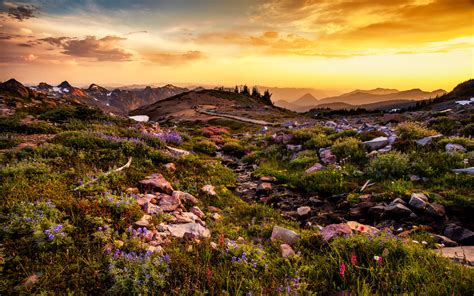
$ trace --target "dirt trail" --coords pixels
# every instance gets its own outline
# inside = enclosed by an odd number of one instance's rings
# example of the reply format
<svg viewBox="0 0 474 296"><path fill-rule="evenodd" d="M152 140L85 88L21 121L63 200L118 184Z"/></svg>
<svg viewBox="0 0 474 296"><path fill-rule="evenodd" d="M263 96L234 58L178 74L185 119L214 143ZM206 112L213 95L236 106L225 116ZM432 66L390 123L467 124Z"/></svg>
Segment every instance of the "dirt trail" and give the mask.
<svg viewBox="0 0 474 296"><path fill-rule="evenodd" d="M228 118L240 121L259 125L270 126L276 126L281 125L278 123L273 123L261 120L258 120L239 116L222 113L217 112L213 111L209 111L198 109L196 109L196 112L203 114L220 117Z"/></svg>

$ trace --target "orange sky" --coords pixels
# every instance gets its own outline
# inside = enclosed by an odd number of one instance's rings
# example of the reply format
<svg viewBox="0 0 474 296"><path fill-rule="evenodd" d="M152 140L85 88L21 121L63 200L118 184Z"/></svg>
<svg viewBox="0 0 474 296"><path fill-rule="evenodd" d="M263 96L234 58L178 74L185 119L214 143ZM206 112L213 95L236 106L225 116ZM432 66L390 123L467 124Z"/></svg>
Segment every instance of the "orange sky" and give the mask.
<svg viewBox="0 0 474 296"><path fill-rule="evenodd" d="M357 88L389 87L402 89L419 88L430 90L440 88L451 90L457 83L474 77L474 4L468 0L385 0L381 1L295 0L223 1L132 1L95 1L91 0L67 1L44 0L21 2L3 1L0 8L0 79L4 80L14 77L25 83L36 83L43 81L54 84L67 80L76 85L92 83L107 84L187 83L220 85L253 84L272 86L346 90Z"/></svg>

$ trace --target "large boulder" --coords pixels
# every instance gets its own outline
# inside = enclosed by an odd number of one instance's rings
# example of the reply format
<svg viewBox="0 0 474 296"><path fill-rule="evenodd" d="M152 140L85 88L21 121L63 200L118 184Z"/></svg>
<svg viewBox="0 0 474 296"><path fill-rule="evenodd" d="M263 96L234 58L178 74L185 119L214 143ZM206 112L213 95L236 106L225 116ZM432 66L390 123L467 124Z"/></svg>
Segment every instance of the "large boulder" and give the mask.
<svg viewBox="0 0 474 296"><path fill-rule="evenodd" d="M427 205L426 210L428 214L434 217L438 217L439 218L445 216L445 210L444 206L436 203L432 203Z"/></svg>
<svg viewBox="0 0 474 296"><path fill-rule="evenodd" d="M142 186L144 190L149 191L157 191L168 194L172 194L173 190L171 183L166 180L161 174L154 174L150 176L148 176L143 180L139 182Z"/></svg>
<svg viewBox="0 0 474 296"><path fill-rule="evenodd" d="M170 232L172 236L180 238L183 238L186 233L189 233L196 237L198 237L209 238L211 234L209 229L208 229L204 227L198 223L186 223L182 224L172 224L167 226L168 231Z"/></svg>
<svg viewBox="0 0 474 296"><path fill-rule="evenodd" d="M451 247L443 248L435 250L435 251L444 257L450 258L458 262L464 263L468 265L474 266L474 246L462 246L458 247Z"/></svg>
<svg viewBox="0 0 474 296"><path fill-rule="evenodd" d="M300 238L300 236L295 232L291 230L282 227L276 226L274 226L272 231L271 240L274 241L281 241L289 245L292 245L296 243Z"/></svg>

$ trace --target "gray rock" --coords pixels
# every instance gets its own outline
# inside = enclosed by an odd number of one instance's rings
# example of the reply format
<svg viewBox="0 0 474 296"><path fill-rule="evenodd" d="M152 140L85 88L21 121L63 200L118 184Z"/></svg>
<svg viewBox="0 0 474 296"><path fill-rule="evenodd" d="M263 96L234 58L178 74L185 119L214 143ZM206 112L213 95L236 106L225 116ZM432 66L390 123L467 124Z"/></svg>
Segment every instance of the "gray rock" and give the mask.
<svg viewBox="0 0 474 296"><path fill-rule="evenodd" d="M322 164L318 163L316 163L305 171L306 174L310 174L315 172L320 171L324 169L324 166Z"/></svg>
<svg viewBox="0 0 474 296"><path fill-rule="evenodd" d="M166 212L170 212L176 210L181 204L181 202L179 198L175 196L173 196L166 194L161 194L158 196L158 200L159 198L158 204L161 209Z"/></svg>
<svg viewBox="0 0 474 296"><path fill-rule="evenodd" d="M421 193L413 193L409 201L409 205L414 208L419 210L424 209L427 205L427 199L425 195Z"/></svg>
<svg viewBox="0 0 474 296"><path fill-rule="evenodd" d="M199 200L197 198L190 194L185 192L179 191L173 191L172 195L180 200L184 203L194 205L198 204Z"/></svg>
<svg viewBox="0 0 474 296"><path fill-rule="evenodd" d="M434 139L442 137L442 135L433 135L435 136L431 136L425 137L421 139L415 141L416 143L417 144L421 146L425 146L431 143L433 140Z"/></svg>
<svg viewBox="0 0 474 296"><path fill-rule="evenodd" d="M456 173L461 173L474 174L474 167L468 167L470 168L456 169L451 170Z"/></svg>
<svg viewBox="0 0 474 296"><path fill-rule="evenodd" d="M445 210L444 206L436 203L432 203L427 205L426 210L428 214L434 217L441 217L445 216Z"/></svg>
<svg viewBox="0 0 474 296"><path fill-rule="evenodd" d="M457 152L465 152L467 151L466 148L459 144L451 143L447 143L445 147L446 152L450 153Z"/></svg>
<svg viewBox="0 0 474 296"><path fill-rule="evenodd" d="M145 213L140 220L135 222L135 226L136 225L140 227L146 227L150 226L150 219L153 217Z"/></svg>
<svg viewBox="0 0 474 296"><path fill-rule="evenodd" d="M471 230L467 229L455 224L448 224L444 231L444 235L453 240L459 243L464 244L470 244L474 243L474 234Z"/></svg>
<svg viewBox="0 0 474 296"><path fill-rule="evenodd" d="M409 216L412 214L412 211L401 203L396 203L394 204L390 204L389 206L385 207L385 213L389 214L390 215Z"/></svg>
<svg viewBox="0 0 474 296"><path fill-rule="evenodd" d="M186 223L182 224L172 224L167 226L168 231L170 232L172 236L180 238L183 238L186 233L189 233L197 237L209 238L211 234L210 235L210 230L197 223Z"/></svg>
<svg viewBox="0 0 474 296"><path fill-rule="evenodd" d="M263 182L257 186L257 192L258 194L262 194L269 193L272 189L272 185L271 183Z"/></svg>
<svg viewBox="0 0 474 296"><path fill-rule="evenodd" d="M154 215L158 214L163 213L163 210L159 207L155 205L150 202L147 202L144 206L144 208L145 212L149 215Z"/></svg>
<svg viewBox="0 0 474 296"><path fill-rule="evenodd" d="M301 150L302 149L302 145L296 145L288 144L287 143L286 148L289 151L296 152Z"/></svg>
<svg viewBox="0 0 474 296"><path fill-rule="evenodd" d="M297 208L297 214L300 216L304 216L310 213L311 212L311 208L308 206L305 206Z"/></svg>
<svg viewBox="0 0 474 296"><path fill-rule="evenodd" d="M281 241L289 245L292 245L296 243L300 238L300 236L295 232L291 230L282 227L276 226L274 226L272 231L271 240L274 241Z"/></svg>
<svg viewBox="0 0 474 296"><path fill-rule="evenodd" d="M363 144L367 145L370 149L371 150L378 150L382 148L383 148L389 144L389 141L387 137L379 137L372 139L373 140L363 142Z"/></svg>
<svg viewBox="0 0 474 296"><path fill-rule="evenodd" d="M352 234L352 230L348 224L346 223L341 223L337 224L332 224L328 225L321 230L320 233L322 237L325 241L329 241L335 238L335 237L342 236L350 235Z"/></svg>
<svg viewBox="0 0 474 296"><path fill-rule="evenodd" d="M337 158L332 152L330 148L321 148L319 151L321 161L326 164L334 164L337 162Z"/></svg>
<svg viewBox="0 0 474 296"><path fill-rule="evenodd" d="M454 247L458 246L458 243L452 240L445 236L441 235L433 234L433 235L437 240L438 243L442 244L447 247Z"/></svg>
<svg viewBox="0 0 474 296"><path fill-rule="evenodd" d="M290 245L286 244L282 244L281 243L280 248L282 255L283 258L287 258L295 255L295 253L293 249L292 249Z"/></svg>
<svg viewBox="0 0 474 296"><path fill-rule="evenodd" d="M191 212L201 219L204 219L205 217L205 215L199 207L195 206L191 208Z"/></svg>
<svg viewBox="0 0 474 296"><path fill-rule="evenodd" d="M390 204L391 205L399 204L406 205L406 202L404 201L402 200L404 199L398 198L394 199Z"/></svg>
<svg viewBox="0 0 474 296"><path fill-rule="evenodd" d="M201 190L203 192L206 194L213 196L217 195L217 193L215 191L215 187L212 185L206 185L202 187Z"/></svg>
<svg viewBox="0 0 474 296"><path fill-rule="evenodd" d="M143 180L139 182L144 188L146 190L157 191L162 192L168 194L172 194L173 190L171 183L166 180L161 174L154 174L150 176L148 176Z"/></svg>
<svg viewBox="0 0 474 296"><path fill-rule="evenodd" d="M435 250L438 253L444 257L446 257L454 260L458 262L467 264L468 265L474 266L474 246L462 246L460 247L455 247L443 248Z"/></svg>

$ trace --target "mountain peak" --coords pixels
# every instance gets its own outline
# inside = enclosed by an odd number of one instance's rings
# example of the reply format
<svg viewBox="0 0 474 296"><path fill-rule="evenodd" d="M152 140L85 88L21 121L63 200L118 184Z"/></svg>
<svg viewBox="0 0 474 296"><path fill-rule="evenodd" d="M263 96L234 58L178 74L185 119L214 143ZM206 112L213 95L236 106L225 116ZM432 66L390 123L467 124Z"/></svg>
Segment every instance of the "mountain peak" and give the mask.
<svg viewBox="0 0 474 296"><path fill-rule="evenodd" d="M60 88L73 88L71 84L67 81L63 81L62 83L57 86Z"/></svg>
<svg viewBox="0 0 474 296"><path fill-rule="evenodd" d="M318 100L311 94L310 93L306 93L301 97L293 102L293 104L299 105L302 106L311 106L317 104Z"/></svg>

